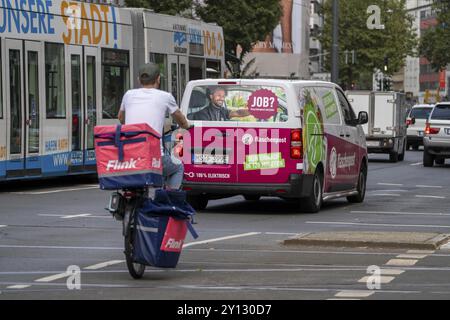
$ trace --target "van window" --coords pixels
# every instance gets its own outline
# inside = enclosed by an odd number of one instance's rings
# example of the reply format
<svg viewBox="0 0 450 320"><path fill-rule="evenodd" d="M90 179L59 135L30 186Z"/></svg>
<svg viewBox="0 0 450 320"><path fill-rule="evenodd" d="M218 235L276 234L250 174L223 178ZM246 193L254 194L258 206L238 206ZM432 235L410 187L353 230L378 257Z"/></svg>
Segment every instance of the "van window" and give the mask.
<svg viewBox="0 0 450 320"><path fill-rule="evenodd" d="M354 125L355 123L356 117L354 112L350 105L345 96L340 90L336 90L338 97L343 116L344 120L347 125Z"/></svg>
<svg viewBox="0 0 450 320"><path fill-rule="evenodd" d="M324 108L324 119L325 123L330 124L341 124L341 120L339 111L339 107L334 96L332 88L317 88L317 92L320 97L322 104Z"/></svg>
<svg viewBox="0 0 450 320"><path fill-rule="evenodd" d="M286 122L288 119L288 113L285 90L281 87L249 85L250 86L228 86L224 87L218 86L200 86L194 87L189 101L188 116L188 120L209 121L217 121L221 122L226 121L253 122Z"/></svg>

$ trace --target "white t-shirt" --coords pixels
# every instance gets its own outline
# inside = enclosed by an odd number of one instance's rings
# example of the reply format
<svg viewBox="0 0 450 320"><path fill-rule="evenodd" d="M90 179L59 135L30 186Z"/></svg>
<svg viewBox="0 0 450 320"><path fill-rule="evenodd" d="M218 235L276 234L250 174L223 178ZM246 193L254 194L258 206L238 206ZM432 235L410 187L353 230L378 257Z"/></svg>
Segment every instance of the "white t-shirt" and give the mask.
<svg viewBox="0 0 450 320"><path fill-rule="evenodd" d="M167 111L172 114L179 109L174 98L170 93L156 89L140 88L138 89L131 89L126 92L122 100L120 110L125 112L125 124L131 124L146 123L155 130L162 136L164 128L165 116Z"/></svg>

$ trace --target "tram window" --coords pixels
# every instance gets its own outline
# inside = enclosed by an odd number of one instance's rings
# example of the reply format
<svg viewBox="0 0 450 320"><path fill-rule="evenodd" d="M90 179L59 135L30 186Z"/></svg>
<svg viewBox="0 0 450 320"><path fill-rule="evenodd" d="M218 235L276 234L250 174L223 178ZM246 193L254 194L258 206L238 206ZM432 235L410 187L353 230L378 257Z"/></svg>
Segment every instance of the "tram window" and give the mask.
<svg viewBox="0 0 450 320"><path fill-rule="evenodd" d="M163 54L155 53L150 53L150 61L159 65L160 69L161 80L160 89L164 91L168 91L168 72L167 55Z"/></svg>
<svg viewBox="0 0 450 320"><path fill-rule="evenodd" d="M22 147L22 126L21 89L21 77L20 54L20 50L9 50L10 74L9 76L10 80L10 111L11 115L10 138L10 154L17 154L21 153Z"/></svg>
<svg viewBox="0 0 450 320"><path fill-rule="evenodd" d="M38 52L34 51L28 51L28 88L29 118L31 121L29 128L28 143L28 153L39 153L39 130L40 126L39 119L39 80L38 57Z"/></svg>
<svg viewBox="0 0 450 320"><path fill-rule="evenodd" d="M95 56L86 56L86 86L87 108L87 113L88 125L86 130L87 138L87 149L94 149L94 128L97 122L96 109L97 104L96 93L96 75L95 71L96 61Z"/></svg>
<svg viewBox="0 0 450 320"><path fill-rule="evenodd" d="M204 79L204 59L200 58L189 58L189 77L190 81L193 80Z"/></svg>
<svg viewBox="0 0 450 320"><path fill-rule="evenodd" d="M49 43L45 43L45 60L46 82L46 118L66 118L65 92L65 83L64 60L64 44Z"/></svg>
<svg viewBox="0 0 450 320"><path fill-rule="evenodd" d="M102 78L103 82L102 95L103 106L102 115L103 119L116 119L123 96L129 88L130 79L129 78L129 55L128 51L106 49L102 49Z"/></svg>
<svg viewBox="0 0 450 320"><path fill-rule="evenodd" d="M3 95L2 78L2 64L3 66L1 59L1 53L0 55L0 119L4 118L3 117Z"/></svg>
<svg viewBox="0 0 450 320"><path fill-rule="evenodd" d="M206 78L213 79L220 78L221 76L221 70L220 61L211 60L207 60L206 63Z"/></svg>

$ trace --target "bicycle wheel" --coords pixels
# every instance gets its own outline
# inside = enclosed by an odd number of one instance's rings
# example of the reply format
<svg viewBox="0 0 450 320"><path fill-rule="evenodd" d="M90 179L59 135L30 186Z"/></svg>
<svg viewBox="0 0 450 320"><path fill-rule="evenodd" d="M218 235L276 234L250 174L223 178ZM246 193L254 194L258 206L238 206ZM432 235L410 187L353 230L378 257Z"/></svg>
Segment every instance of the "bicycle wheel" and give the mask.
<svg viewBox="0 0 450 320"><path fill-rule="evenodd" d="M145 265L138 263L133 261L133 249L134 251L133 244L134 239L135 227L134 220L135 208L134 204L127 205L125 215L129 214L128 232L126 232L124 241L125 251L125 255L127 267L130 274L134 279L141 279L145 271Z"/></svg>

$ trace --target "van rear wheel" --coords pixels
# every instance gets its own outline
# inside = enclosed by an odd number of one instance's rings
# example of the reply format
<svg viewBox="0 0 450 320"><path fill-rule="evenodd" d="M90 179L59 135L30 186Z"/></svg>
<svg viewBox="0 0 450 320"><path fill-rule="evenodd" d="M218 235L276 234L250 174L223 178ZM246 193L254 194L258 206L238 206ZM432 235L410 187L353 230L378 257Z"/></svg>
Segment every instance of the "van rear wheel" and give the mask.
<svg viewBox="0 0 450 320"><path fill-rule="evenodd" d="M311 192L309 197L300 199L300 203L301 211L307 213L317 213L320 209L322 205L323 201L323 180L322 175L318 170L314 175Z"/></svg>
<svg viewBox="0 0 450 320"><path fill-rule="evenodd" d="M367 170L365 165L364 164L361 168L358 179L357 190L358 194L356 195L347 197L347 200L351 203L361 203L364 201L366 189L367 174Z"/></svg>
<svg viewBox="0 0 450 320"><path fill-rule="evenodd" d="M199 195L187 195L187 202L196 210L205 210L208 204L208 200L206 196L204 194L203 196Z"/></svg>
<svg viewBox="0 0 450 320"><path fill-rule="evenodd" d="M428 150L426 149L424 149L423 156L423 166L426 167L432 167L434 163L434 156L432 154L428 153Z"/></svg>

